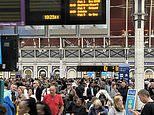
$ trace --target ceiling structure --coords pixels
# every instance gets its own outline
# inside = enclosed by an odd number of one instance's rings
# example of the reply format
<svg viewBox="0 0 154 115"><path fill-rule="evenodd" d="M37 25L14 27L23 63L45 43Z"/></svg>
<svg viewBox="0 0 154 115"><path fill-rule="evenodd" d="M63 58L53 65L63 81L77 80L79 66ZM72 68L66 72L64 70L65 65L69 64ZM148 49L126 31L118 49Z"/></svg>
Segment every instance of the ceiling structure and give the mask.
<svg viewBox="0 0 154 115"><path fill-rule="evenodd" d="M73 66L70 64L74 63L74 65L86 64L93 63L94 65L99 64L107 64L124 63L128 59L131 66L130 70L135 68L131 67L134 65L135 50L135 33L134 28L135 30L134 23L134 0L110 0L110 8L109 6L110 11L108 15L110 18L108 16L109 25L101 25L97 24L89 25L64 25L28 26L0 26L0 34L19 34L19 57L20 55L19 62L19 69L23 70L26 68L34 68L28 65L34 64L35 66L40 63L40 67L45 63L49 65L53 64L56 68L59 63L60 58L63 57L63 63L64 65ZM144 51L145 57L145 66L149 66L154 65L153 56L154 58L154 0L145 0L145 7L146 11L144 35L144 43L145 47Z"/></svg>
<svg viewBox="0 0 154 115"><path fill-rule="evenodd" d="M110 24L108 25L76 25L63 25L51 26L53 25L45 26L29 26L9 27L5 27L1 26L0 31L0 33L5 34L9 33L10 34L19 34L20 36L20 47L23 48L31 46L35 46L39 48L50 47L64 47L62 48L69 47L101 47L105 48L108 47L124 47L128 44L128 47L133 47L134 45L135 38L134 37L135 33L134 32L134 8L134 0L110 0ZM145 0L145 2L146 16L144 33L145 37L145 46L150 47L148 46L153 47L154 43L154 0ZM126 41L126 37L128 37L128 41Z"/></svg>

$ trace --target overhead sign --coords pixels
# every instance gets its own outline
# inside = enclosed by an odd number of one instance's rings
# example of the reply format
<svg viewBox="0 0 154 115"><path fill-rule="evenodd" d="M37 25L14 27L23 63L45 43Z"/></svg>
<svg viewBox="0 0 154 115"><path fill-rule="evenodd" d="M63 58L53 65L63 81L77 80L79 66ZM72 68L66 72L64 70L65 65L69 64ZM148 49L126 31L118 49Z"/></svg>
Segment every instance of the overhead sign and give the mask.
<svg viewBox="0 0 154 115"><path fill-rule="evenodd" d="M86 24L106 24L106 9L106 5L108 0L0 0L0 25L67 25Z"/></svg>
<svg viewBox="0 0 154 115"><path fill-rule="evenodd" d="M129 75L129 65L127 64L119 64L119 71L118 75L119 73L119 78L120 80L125 79L129 84L129 78L130 80Z"/></svg>
<svg viewBox="0 0 154 115"><path fill-rule="evenodd" d="M24 12L22 12L23 10L21 9L24 9L24 0L0 0L0 25L20 25L24 24Z"/></svg>
<svg viewBox="0 0 154 115"><path fill-rule="evenodd" d="M100 72L109 72L107 71L114 72L118 72L119 70L119 69L118 65L114 66L109 66L106 65L102 66L77 66L77 71L81 71L82 72L87 71Z"/></svg>
<svg viewBox="0 0 154 115"><path fill-rule="evenodd" d="M69 20L68 19L67 24L106 24L106 0L69 0L67 4L70 6L68 7L67 11L69 15L67 16Z"/></svg>
<svg viewBox="0 0 154 115"><path fill-rule="evenodd" d="M26 25L64 25L83 24L106 24L106 0L26 0L25 3L26 21Z"/></svg>

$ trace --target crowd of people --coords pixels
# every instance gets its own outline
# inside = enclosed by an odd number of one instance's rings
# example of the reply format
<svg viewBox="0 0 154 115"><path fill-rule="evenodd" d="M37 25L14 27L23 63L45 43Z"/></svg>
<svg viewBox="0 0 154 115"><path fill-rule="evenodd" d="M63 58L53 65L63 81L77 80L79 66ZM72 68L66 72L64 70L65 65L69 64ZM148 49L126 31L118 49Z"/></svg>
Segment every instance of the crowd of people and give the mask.
<svg viewBox="0 0 154 115"><path fill-rule="evenodd" d="M134 80L130 80L129 83L125 80L107 79L96 78L94 79L91 78L87 79L82 78L70 79L63 78L61 79L51 79L40 77L42 78L31 79L33 78L20 78L4 79L4 104L0 106L0 113L4 113L1 115L126 115L125 104L127 96L127 92L129 88L134 88ZM134 110L128 111L136 115L150 115L154 114L154 102L153 104L154 94L154 80L145 80L145 88L137 93L140 99L145 105L141 113ZM148 110L149 114L146 114ZM148 108L152 108L152 110Z"/></svg>

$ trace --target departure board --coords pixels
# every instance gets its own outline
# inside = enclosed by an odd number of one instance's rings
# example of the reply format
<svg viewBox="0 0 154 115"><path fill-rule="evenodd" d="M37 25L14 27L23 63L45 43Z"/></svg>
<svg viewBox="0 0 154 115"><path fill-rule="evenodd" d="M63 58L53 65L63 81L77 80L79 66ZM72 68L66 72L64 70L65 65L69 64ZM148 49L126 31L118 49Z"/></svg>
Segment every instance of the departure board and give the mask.
<svg viewBox="0 0 154 115"><path fill-rule="evenodd" d="M21 22L21 15L20 2L21 4L20 0L0 0L0 25L3 24L5 25L5 23L12 23Z"/></svg>
<svg viewBox="0 0 154 115"><path fill-rule="evenodd" d="M26 11L26 24L29 25L49 25L62 24L62 19L64 18L63 15L64 14L62 8L63 10L62 1L63 0L27 0L25 1L26 3L26 7L25 5Z"/></svg>
<svg viewBox="0 0 154 115"><path fill-rule="evenodd" d="M83 66L77 66L77 71L86 72L84 71L98 72L109 72L107 71L114 72L118 72L119 70L119 66L118 65L108 66L107 65L101 66L92 66L86 65L88 66L85 65Z"/></svg>
<svg viewBox="0 0 154 115"><path fill-rule="evenodd" d="M70 24L106 24L106 0L69 0L69 20Z"/></svg>
<svg viewBox="0 0 154 115"><path fill-rule="evenodd" d="M25 3L26 21L26 25L67 25L86 24L106 24L106 0L26 0Z"/></svg>

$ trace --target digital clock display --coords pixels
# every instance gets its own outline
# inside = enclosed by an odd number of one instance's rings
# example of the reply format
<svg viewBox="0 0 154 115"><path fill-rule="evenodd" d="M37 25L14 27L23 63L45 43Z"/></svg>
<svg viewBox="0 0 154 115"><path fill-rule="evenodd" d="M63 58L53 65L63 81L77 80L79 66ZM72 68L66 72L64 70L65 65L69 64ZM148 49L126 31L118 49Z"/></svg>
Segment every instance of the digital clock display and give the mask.
<svg viewBox="0 0 154 115"><path fill-rule="evenodd" d="M60 18L60 16L58 15L44 15L43 18L45 20L59 20Z"/></svg>
<svg viewBox="0 0 154 115"><path fill-rule="evenodd" d="M50 24L53 25L57 24L61 24L63 23L62 19L64 18L63 15L64 14L62 8L63 10L63 4L62 0L27 0L25 1L26 5L25 7L26 17L26 24L29 25L46 25Z"/></svg>

